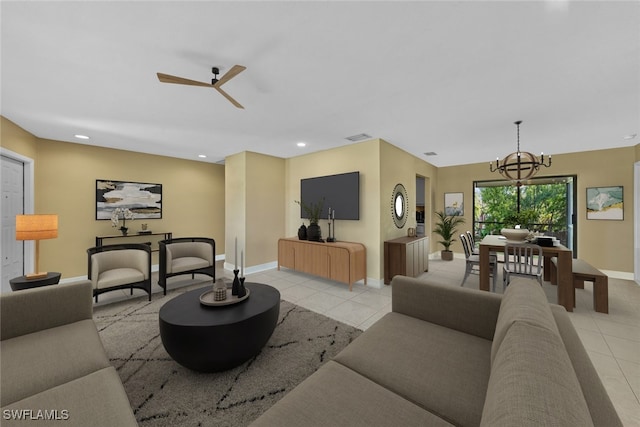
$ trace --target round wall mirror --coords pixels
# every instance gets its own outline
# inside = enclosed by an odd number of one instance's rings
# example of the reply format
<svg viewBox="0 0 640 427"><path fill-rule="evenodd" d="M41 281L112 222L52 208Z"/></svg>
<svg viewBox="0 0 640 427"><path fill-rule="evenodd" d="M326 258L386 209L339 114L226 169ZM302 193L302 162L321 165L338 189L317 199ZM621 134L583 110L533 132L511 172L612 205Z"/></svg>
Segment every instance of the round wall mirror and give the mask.
<svg viewBox="0 0 640 427"><path fill-rule="evenodd" d="M405 224L407 220L408 202L407 193L405 187L401 184L397 184L394 189L392 194L391 207L392 217L397 228L402 228Z"/></svg>

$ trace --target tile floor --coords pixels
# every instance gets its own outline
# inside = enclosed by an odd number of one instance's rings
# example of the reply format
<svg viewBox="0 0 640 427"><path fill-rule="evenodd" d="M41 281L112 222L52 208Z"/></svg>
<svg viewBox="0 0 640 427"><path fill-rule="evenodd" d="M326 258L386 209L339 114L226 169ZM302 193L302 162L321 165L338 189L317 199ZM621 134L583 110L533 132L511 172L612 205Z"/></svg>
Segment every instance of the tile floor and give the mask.
<svg viewBox="0 0 640 427"><path fill-rule="evenodd" d="M609 278L609 315L593 311L591 283L587 282L584 290L576 290L577 307L570 316L625 426L640 426L640 287L635 282ZM351 293L346 285L285 269L279 271L274 269L246 276L248 281L266 283L278 289L283 299L364 330L391 310L391 286L385 286L381 289L356 283ZM429 270L420 277L459 287L464 273L464 259L455 259L450 262L434 259L429 262ZM128 297L128 292L113 292L100 296L101 304ZM556 302L556 288L546 281L544 287L550 302ZM171 288L194 283L186 276L172 279ZM478 275L471 275L467 280L465 287L478 289ZM230 273L219 268L218 276L230 277ZM497 285L497 292L502 293L500 276ZM161 289L154 285L154 293Z"/></svg>

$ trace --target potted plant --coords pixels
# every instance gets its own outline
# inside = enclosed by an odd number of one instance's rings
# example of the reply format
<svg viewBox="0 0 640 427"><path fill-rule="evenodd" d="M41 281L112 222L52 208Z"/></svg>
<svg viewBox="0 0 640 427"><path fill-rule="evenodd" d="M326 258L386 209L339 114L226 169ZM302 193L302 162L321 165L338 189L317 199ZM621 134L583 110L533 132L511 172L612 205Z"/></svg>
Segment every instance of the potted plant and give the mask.
<svg viewBox="0 0 640 427"><path fill-rule="evenodd" d="M453 260L453 253L450 249L451 244L456 240L454 237L457 231L457 226L465 222L464 218L460 216L448 216L442 211L434 212L438 218L435 228L433 231L440 236L442 240L437 241L444 246L444 250L441 251L441 256L442 260L450 261Z"/></svg>
<svg viewBox="0 0 640 427"><path fill-rule="evenodd" d="M320 216L321 215L324 203L324 198L316 203L310 202L312 203L308 204L296 200L295 202L300 205L307 215L308 215L310 223L309 227L307 227L307 239L311 241L321 241L321 230L318 224Z"/></svg>

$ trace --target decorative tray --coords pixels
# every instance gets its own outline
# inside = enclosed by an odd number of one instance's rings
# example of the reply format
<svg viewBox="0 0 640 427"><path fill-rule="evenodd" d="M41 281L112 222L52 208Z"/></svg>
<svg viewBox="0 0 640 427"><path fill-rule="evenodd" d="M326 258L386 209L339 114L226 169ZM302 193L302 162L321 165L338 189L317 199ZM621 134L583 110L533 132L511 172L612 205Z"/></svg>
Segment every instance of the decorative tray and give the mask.
<svg viewBox="0 0 640 427"><path fill-rule="evenodd" d="M240 298L232 295L232 288L226 288L227 295L225 300L217 301L214 300L214 291L211 289L203 293L200 297L200 303L204 305L211 306L224 306L238 303L245 300L249 297L250 293L250 289L246 288L246 295Z"/></svg>

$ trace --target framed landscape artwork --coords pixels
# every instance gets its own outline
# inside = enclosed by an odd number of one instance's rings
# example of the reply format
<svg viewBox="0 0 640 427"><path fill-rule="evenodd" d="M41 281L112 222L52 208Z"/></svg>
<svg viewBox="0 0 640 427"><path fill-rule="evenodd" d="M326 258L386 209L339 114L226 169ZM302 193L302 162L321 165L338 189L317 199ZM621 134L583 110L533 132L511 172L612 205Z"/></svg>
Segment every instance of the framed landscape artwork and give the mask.
<svg viewBox="0 0 640 427"><path fill-rule="evenodd" d="M162 185L158 184L107 180L96 180L96 220L111 220L111 215L116 208L128 208L133 214L133 219L158 219L162 218Z"/></svg>
<svg viewBox="0 0 640 427"><path fill-rule="evenodd" d="M624 220L623 186L612 186L610 187L589 187L586 189L587 203L587 219L602 220Z"/></svg>
<svg viewBox="0 0 640 427"><path fill-rule="evenodd" d="M450 216L463 216L464 214L463 193L445 193L444 197L445 207L445 215Z"/></svg>

